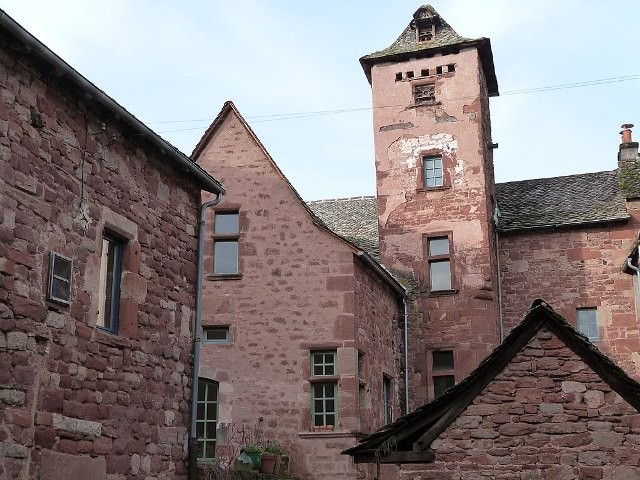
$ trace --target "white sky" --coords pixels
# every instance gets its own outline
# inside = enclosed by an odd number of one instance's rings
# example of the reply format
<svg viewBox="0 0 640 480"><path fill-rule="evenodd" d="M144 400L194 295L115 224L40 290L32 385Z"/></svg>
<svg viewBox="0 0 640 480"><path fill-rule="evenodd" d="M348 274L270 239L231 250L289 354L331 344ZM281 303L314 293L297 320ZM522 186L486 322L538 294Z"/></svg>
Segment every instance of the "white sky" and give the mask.
<svg viewBox="0 0 640 480"><path fill-rule="evenodd" d="M358 61L361 56L389 46L404 29L421 3L407 0L181 0L112 0L100 2L87 0L0 0L0 7L68 63L187 155L228 98L233 101L302 197L308 200L375 194L375 187L370 88ZM553 0L433 0L433 6L461 36L490 38L501 96L491 99L493 141L500 144L494 155L497 182L615 169L621 123L638 123L634 140L640 140L640 1ZM518 90L624 77L633 76L633 80L525 94L509 94ZM359 111L273 121L268 115L343 110Z"/></svg>

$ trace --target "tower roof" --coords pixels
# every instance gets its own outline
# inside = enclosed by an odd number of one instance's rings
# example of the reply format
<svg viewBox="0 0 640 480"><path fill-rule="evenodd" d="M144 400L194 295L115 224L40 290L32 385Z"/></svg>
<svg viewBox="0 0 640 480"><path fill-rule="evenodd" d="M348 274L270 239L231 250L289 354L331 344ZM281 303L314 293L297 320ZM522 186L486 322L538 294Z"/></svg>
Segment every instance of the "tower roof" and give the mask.
<svg viewBox="0 0 640 480"><path fill-rule="evenodd" d="M430 57L437 53L447 54L456 53L463 48L473 47L477 48L486 78L489 96L498 96L498 88L490 42L488 38L482 37L477 39L473 39L461 36L445 21L431 5L423 5L414 13L411 21L397 39L387 48L361 57L360 62L370 83L371 81L371 69L374 64L393 61L402 61L412 58ZM431 34L421 35L423 29L431 29Z"/></svg>

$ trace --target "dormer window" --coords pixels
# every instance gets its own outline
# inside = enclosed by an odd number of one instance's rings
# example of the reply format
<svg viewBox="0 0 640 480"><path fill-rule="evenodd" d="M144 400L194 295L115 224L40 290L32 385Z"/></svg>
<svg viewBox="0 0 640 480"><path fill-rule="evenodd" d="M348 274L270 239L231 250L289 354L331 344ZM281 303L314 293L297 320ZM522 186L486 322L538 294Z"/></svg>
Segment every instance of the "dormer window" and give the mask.
<svg viewBox="0 0 640 480"><path fill-rule="evenodd" d="M417 25L417 41L420 42L430 41L434 39L435 33L435 25L430 24Z"/></svg>

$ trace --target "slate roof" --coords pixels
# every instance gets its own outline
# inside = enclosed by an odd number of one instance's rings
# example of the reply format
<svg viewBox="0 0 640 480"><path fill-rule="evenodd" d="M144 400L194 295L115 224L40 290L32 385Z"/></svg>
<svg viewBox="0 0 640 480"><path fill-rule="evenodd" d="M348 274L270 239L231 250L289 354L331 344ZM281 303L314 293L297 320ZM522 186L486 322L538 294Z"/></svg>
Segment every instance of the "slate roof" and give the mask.
<svg viewBox="0 0 640 480"><path fill-rule="evenodd" d="M430 434L424 447L428 447L433 440L454 420L529 341L542 326L549 329L577 355L617 393L640 412L640 384L628 376L625 372L606 356L599 351L591 342L542 300L536 300L521 323L513 329L500 345L493 350L467 378L449 389L440 397L434 401L419 408L361 440L360 444L341 453L352 455L370 455L377 450L381 455L396 450L411 450L412 444L430 430Z"/></svg>
<svg viewBox="0 0 640 480"><path fill-rule="evenodd" d="M396 40L388 48L363 56L362 59L372 59L385 57L392 55L433 49L462 43L472 41L473 39L461 36L443 19L431 5L423 5L414 13L414 18L419 12L424 11L427 15L435 17L439 19L439 23L436 27L436 34L432 40L428 41L418 42L416 35L416 28L413 21L409 24Z"/></svg>
<svg viewBox="0 0 640 480"><path fill-rule="evenodd" d="M375 197L369 196L345 198L330 200L323 200L307 202L308 208L330 229L370 255L377 260L379 259L379 243L377 217L377 202Z"/></svg>
<svg viewBox="0 0 640 480"><path fill-rule="evenodd" d="M619 191L617 171L599 172L548 178L518 181L496 184L496 194L499 211L498 230L503 232L541 228L589 224L626 220L630 218L625 207L625 201Z"/></svg>
<svg viewBox="0 0 640 480"><path fill-rule="evenodd" d="M567 227L623 221L627 221L630 217L626 210L625 201L619 191L617 170L510 182L496 184L496 194L499 211L498 230L503 233L548 228ZM374 258L379 259L379 241L377 225L377 203L375 197L367 196L329 200L319 200L306 203L318 218L330 229L366 252Z"/></svg>
<svg viewBox="0 0 640 480"><path fill-rule="evenodd" d="M484 37L473 39L461 36L445 21L431 5L423 5L413 14L413 19L395 41L387 48L361 57L360 62L370 83L371 81L371 69L373 64L393 60L404 60L414 57L420 57L424 52L424 56L432 56L436 53L455 53L462 48L473 47L477 48L486 78L489 96L498 96L498 86L491 47L489 39ZM426 17L433 18L436 27L435 34L432 40L418 42L416 31L416 20Z"/></svg>

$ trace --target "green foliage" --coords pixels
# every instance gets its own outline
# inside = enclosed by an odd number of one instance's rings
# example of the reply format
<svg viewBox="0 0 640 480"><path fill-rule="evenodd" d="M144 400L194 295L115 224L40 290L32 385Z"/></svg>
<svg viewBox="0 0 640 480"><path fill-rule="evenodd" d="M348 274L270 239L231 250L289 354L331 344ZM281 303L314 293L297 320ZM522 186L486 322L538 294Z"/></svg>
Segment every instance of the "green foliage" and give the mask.
<svg viewBox="0 0 640 480"><path fill-rule="evenodd" d="M260 446L258 445L250 444L243 447L242 446L242 451L249 455L254 454L259 454L263 453L264 449Z"/></svg>
<svg viewBox="0 0 640 480"><path fill-rule="evenodd" d="M287 450L278 443L274 441L270 441L269 443L268 441L266 448L265 447L265 452L270 453L276 455L283 455L287 454Z"/></svg>
<svg viewBox="0 0 640 480"><path fill-rule="evenodd" d="M618 172L619 178L620 189L623 195L627 198L632 198L640 196L640 166L638 161L631 162L621 165Z"/></svg>

